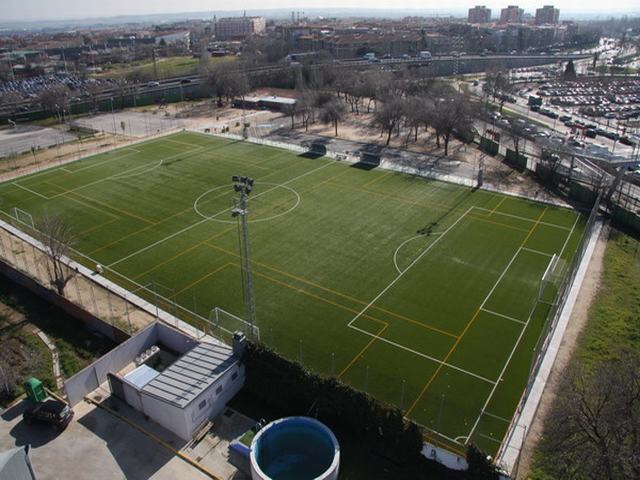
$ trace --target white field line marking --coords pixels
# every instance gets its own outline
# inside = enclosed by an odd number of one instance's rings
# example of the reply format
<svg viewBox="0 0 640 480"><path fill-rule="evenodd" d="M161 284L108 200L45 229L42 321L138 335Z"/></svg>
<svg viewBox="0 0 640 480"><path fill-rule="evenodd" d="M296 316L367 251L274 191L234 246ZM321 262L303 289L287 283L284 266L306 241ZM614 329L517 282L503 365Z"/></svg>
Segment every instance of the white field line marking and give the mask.
<svg viewBox="0 0 640 480"><path fill-rule="evenodd" d="M497 211L492 213L496 215L501 215L523 220L526 221L539 224L568 231L570 230L569 228L564 226L546 222L542 221L536 222L536 220L529 218ZM491 212L491 210L478 206L474 206L470 208L472 208L488 212Z"/></svg>
<svg viewBox="0 0 640 480"><path fill-rule="evenodd" d="M497 439L484 434L479 434L479 436L497 443L500 444L501 442L501 441Z"/></svg>
<svg viewBox="0 0 640 480"><path fill-rule="evenodd" d="M172 234L130 254L108 265L108 267L112 267L152 248L193 228L213 219L218 216L229 211L233 208L229 207L220 211L213 215L203 219ZM283 183L262 192L254 196L253 198L257 198L275 189L285 185L324 168L334 164L335 160L331 162L297 176Z"/></svg>
<svg viewBox="0 0 640 480"><path fill-rule="evenodd" d="M422 258L454 227L473 209L470 207L451 225L428 247L419 255L403 270L364 307L348 324L348 327L359 318L363 314L392 287Z"/></svg>
<svg viewBox="0 0 640 480"><path fill-rule="evenodd" d="M395 342L379 336L379 334L374 334L368 331L349 324L348 327L381 341L416 355L453 369L465 374L472 376L489 384L494 385L495 382L487 378L443 361Z"/></svg>
<svg viewBox="0 0 640 480"><path fill-rule="evenodd" d="M482 415L485 411L497 388L500 383L505 372L511 360L517 349L535 311L535 308L532 308L528 318L516 342L509 356L506 361L500 374L481 410L480 414L476 420L468 436L470 439L478 425ZM577 219L574 225L577 223ZM571 234L569 232L569 237Z"/></svg>
<svg viewBox="0 0 640 480"><path fill-rule="evenodd" d="M104 178L88 183L64 192L59 194L54 195L50 197L44 197L50 199L65 195L72 192L103 182L108 180L117 179L130 172L134 172L140 169L148 166L150 164L144 164ZM167 161L172 159L181 155L197 153L207 147L200 147L187 152L182 152L168 157L160 160L162 162Z"/></svg>
<svg viewBox="0 0 640 480"><path fill-rule="evenodd" d="M478 425L482 416L486 409L498 386L502 380L502 378L510 362L518 347L523 336L527 329L529 323L535 311L535 308L532 308L529 317L526 322L521 331L510 354L505 363L502 370L499 375L497 380L493 387L482 408L479 415L476 420L469 433L467 437L470 439Z"/></svg>
<svg viewBox="0 0 640 480"><path fill-rule="evenodd" d="M395 251L393 257L394 265L399 274L403 271L398 267L397 257L399 252L402 247L409 242L418 238L430 236L442 235L442 232L439 232L435 233L431 233L427 235L421 234L422 235L417 235L406 240L399 245Z"/></svg>
<svg viewBox="0 0 640 480"><path fill-rule="evenodd" d="M551 254L544 252L532 249L526 247L522 247L522 250L532 253L541 255L549 257L553 257L553 254Z"/></svg>
<svg viewBox="0 0 640 480"><path fill-rule="evenodd" d="M466 442L467 438L466 436L459 436L454 439L455 444L456 443L458 443L464 445L463 441Z"/></svg>
<svg viewBox="0 0 640 480"><path fill-rule="evenodd" d="M84 167L73 170L71 170L65 167L61 167L60 170L73 174L81 172L95 167L107 163L121 159L132 154L130 151L121 155L116 155L110 158L97 162L92 162L91 164ZM126 146L123 150L131 150L135 153L140 153L140 151ZM80 161L91 158L90 157L86 157L80 160ZM107 154L111 152L106 152L103 154Z"/></svg>
<svg viewBox="0 0 640 480"><path fill-rule="evenodd" d="M148 170L143 170L135 173L125 174L126 173L116 175L111 177L111 179L124 179L133 177L148 173L156 169L161 166L164 162L164 160L160 160L157 164L147 169ZM145 163L145 165L144 165L138 168L141 168L147 165Z"/></svg>
<svg viewBox="0 0 640 480"><path fill-rule="evenodd" d="M45 199L49 200L51 198L30 189L24 186L23 186L16 182L12 182L12 184L30 193L38 196Z"/></svg>
<svg viewBox="0 0 640 480"><path fill-rule="evenodd" d="M487 313L512 321L516 323L523 324L523 326L526 322L497 312L483 308L479 309L486 313Z"/></svg>
<svg viewBox="0 0 640 480"><path fill-rule="evenodd" d="M193 144L176 140L171 139L167 138L166 137L165 141L177 144L189 146L193 146Z"/></svg>
<svg viewBox="0 0 640 480"><path fill-rule="evenodd" d="M511 422L511 420L505 418L485 411L484 414L488 416L502 421L508 424L512 423Z"/></svg>
<svg viewBox="0 0 640 480"><path fill-rule="evenodd" d="M565 249L568 244L569 240L571 237L577 224L579 219L580 219L580 215L578 214L576 218L568 236L567 237L559 254L558 253L558 258L562 258Z"/></svg>

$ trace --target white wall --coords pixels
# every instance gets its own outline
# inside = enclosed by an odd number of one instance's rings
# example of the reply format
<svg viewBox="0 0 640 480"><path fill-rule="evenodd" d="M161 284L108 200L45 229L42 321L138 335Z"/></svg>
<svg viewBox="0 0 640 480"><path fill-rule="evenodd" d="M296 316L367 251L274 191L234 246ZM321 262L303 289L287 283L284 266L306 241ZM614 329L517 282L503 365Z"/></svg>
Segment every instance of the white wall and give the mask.
<svg viewBox="0 0 640 480"><path fill-rule="evenodd" d="M185 415L185 410L152 396L142 390L140 393L141 406L140 411L162 426L182 439L187 441L191 439L191 432L188 428Z"/></svg>
<svg viewBox="0 0 640 480"><path fill-rule="evenodd" d="M190 436L208 419L210 419L222 413L227 404L238 392L244 384L245 378L245 371L244 366L238 363L231 368L214 383L191 402L185 408L187 427ZM206 404L201 410L199 407L204 400ZM222 385L222 390L219 394L215 392ZM233 373L237 373L236 379L232 380Z"/></svg>

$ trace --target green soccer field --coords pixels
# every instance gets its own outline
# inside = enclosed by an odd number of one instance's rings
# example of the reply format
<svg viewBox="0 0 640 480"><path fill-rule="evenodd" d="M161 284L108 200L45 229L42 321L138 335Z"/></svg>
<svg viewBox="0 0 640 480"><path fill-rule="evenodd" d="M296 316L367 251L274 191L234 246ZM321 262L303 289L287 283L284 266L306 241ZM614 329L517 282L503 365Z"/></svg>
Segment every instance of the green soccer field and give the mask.
<svg viewBox="0 0 640 480"><path fill-rule="evenodd" d="M582 236L585 218L576 212L503 195L376 169L366 170L325 158L306 158L287 151L192 133L180 133L78 161L0 185L0 201L5 221L17 206L37 219L46 212L64 212L80 235L78 260L90 266L100 262L109 278L153 300L152 290L186 308L177 312L189 321L196 321L187 309L207 318L215 306L244 318L237 224L231 217L232 175L248 175L257 180L250 201L250 239L260 339L287 357L301 361L315 371L334 374L355 387L400 407L408 417L449 439L448 445L471 440L492 454L497 451L522 394L530 367L532 354L550 307L539 300L540 281L554 253L569 262Z"/></svg>

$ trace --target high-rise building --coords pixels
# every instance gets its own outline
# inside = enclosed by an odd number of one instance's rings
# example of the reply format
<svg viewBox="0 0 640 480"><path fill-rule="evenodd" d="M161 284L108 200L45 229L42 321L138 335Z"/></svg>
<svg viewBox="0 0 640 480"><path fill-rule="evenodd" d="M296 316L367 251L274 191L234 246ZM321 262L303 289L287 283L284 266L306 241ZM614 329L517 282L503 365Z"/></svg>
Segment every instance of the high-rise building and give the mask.
<svg viewBox="0 0 640 480"><path fill-rule="evenodd" d="M491 20L491 10L485 6L478 5L469 9L468 14L468 23L489 23Z"/></svg>
<svg viewBox="0 0 640 480"><path fill-rule="evenodd" d="M247 36L264 32L266 28L266 22L264 17L251 17L244 16L240 17L228 17L218 19L215 23L215 36L219 39L226 39L246 37Z"/></svg>
<svg viewBox="0 0 640 480"><path fill-rule="evenodd" d="M536 9L535 22L536 25L551 24L557 24L559 20L559 9L555 8L551 5L546 5L541 8Z"/></svg>
<svg viewBox="0 0 640 480"><path fill-rule="evenodd" d="M521 23L524 11L524 10L515 5L510 5L501 10L500 23Z"/></svg>

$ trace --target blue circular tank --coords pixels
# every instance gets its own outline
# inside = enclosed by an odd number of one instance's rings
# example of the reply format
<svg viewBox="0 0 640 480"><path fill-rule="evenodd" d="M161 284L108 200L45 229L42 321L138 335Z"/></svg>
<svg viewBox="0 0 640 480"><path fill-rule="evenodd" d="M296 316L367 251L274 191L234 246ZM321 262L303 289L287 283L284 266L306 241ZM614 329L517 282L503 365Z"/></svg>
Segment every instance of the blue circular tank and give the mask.
<svg viewBox="0 0 640 480"><path fill-rule="evenodd" d="M259 431L252 441L250 457L252 476L253 480L332 480L337 479L338 475L340 451L336 437L324 424L312 418L306 417L288 417L272 422Z"/></svg>

